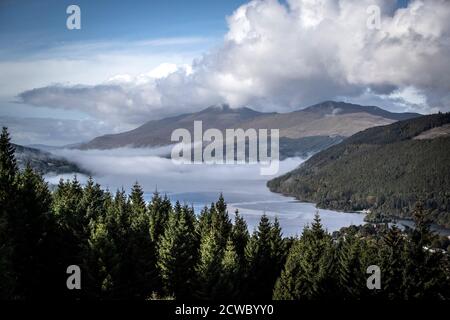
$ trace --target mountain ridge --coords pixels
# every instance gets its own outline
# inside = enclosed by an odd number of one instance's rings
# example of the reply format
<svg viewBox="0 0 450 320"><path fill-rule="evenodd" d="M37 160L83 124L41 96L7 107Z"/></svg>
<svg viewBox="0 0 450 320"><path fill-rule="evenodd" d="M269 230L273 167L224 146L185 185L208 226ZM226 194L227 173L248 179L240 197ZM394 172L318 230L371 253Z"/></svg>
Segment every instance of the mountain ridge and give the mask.
<svg viewBox="0 0 450 320"><path fill-rule="evenodd" d="M414 139L418 136L435 128L439 128L450 123L450 113L443 114L439 113L401 121L385 126L369 128L353 135L342 142L318 153L313 156L296 169L266 183L271 191L293 196L300 200L317 203L318 207L339 210L352 211L371 210L370 219L378 220L380 216L388 216L408 219L417 201L423 201L425 207L431 211L431 220L448 228L450 227L450 175L449 165L450 161L450 136L436 136L431 139Z"/></svg>
<svg viewBox="0 0 450 320"><path fill-rule="evenodd" d="M15 149L15 155L19 169L22 170L29 164L33 169L45 174L55 174L76 173L89 174L88 171L81 168L76 164L62 157L57 156L47 151L40 149L16 144L12 144Z"/></svg>
<svg viewBox="0 0 450 320"><path fill-rule="evenodd" d="M332 137L341 136L346 137L354 133L369 127L387 124L395 121L399 118L408 118L420 116L417 114L399 114L390 112L377 107L366 107L348 103L327 101L307 108L287 113L265 112L260 112L247 107L234 109L225 104L212 106L195 113L187 113L158 120L151 120L132 130L120 133L100 136L78 146L81 149L109 149L123 147L151 147L172 144L170 140L171 133L178 128L185 128L193 132L193 121L203 121L203 129L216 128L221 131L230 128L280 129L280 137L296 140L308 137ZM328 115L323 112L326 108L339 111ZM345 111L340 114L340 110Z"/></svg>

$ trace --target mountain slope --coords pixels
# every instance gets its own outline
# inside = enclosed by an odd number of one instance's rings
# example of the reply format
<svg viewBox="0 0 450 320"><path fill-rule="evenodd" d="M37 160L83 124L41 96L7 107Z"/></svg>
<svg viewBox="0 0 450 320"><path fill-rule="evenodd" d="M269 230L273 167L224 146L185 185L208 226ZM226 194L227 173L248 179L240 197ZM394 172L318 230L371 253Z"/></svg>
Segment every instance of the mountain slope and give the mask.
<svg viewBox="0 0 450 320"><path fill-rule="evenodd" d="M27 164L30 164L32 168L44 174L51 173L57 174L70 173L81 173L88 174L88 172L80 167L74 163L45 151L34 148L27 147L15 144L12 145L15 147L15 154L17 162L20 170L24 169Z"/></svg>
<svg viewBox="0 0 450 320"><path fill-rule="evenodd" d="M380 214L408 218L416 201L424 201L425 206L432 211L432 219L439 224L450 227L450 137L446 135L435 135L428 139L415 139L426 132L434 131L438 128L446 128L450 122L450 113L431 115L397 122L386 126L370 128L350 137L339 144L318 153L295 170L268 182L269 190L295 196L301 200L315 202L321 207L342 210L356 210L371 209L373 215Z"/></svg>
<svg viewBox="0 0 450 320"><path fill-rule="evenodd" d="M170 138L173 131L178 128L187 128L192 134L194 121L203 121L203 130L211 128L217 128L223 132L226 128L261 129L279 129L283 147L280 151L281 155L292 154L294 145L298 155L317 151L341 141L341 137L346 137L357 132L370 127L389 124L399 119L415 117L419 114L400 114L392 113L376 107L366 107L340 102L329 101L301 110L284 114L274 113L263 113L247 108L233 109L225 105L210 107L202 111L163 119L150 121L133 130L117 134L111 134L98 137L78 147L82 149L108 149L128 146L135 147L150 147L171 144ZM312 149L306 146L311 143L311 137L316 137L316 142L321 141Z"/></svg>

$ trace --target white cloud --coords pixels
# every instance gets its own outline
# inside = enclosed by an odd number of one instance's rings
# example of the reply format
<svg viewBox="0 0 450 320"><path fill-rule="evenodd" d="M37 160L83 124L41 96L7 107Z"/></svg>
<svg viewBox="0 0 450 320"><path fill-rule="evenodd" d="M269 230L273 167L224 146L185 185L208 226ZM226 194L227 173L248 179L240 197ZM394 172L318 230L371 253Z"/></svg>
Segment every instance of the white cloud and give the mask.
<svg viewBox="0 0 450 320"><path fill-rule="evenodd" d="M69 109L76 108L94 116L112 122L124 121L135 125L150 119L200 109L212 104L226 102L234 106L248 105L264 110L288 111L320 101L342 97L348 100L364 100L370 96L381 105L393 106L393 110L414 110L422 112L449 110L450 94L450 65L447 60L450 55L450 7L447 0L412 0L407 8L395 10L393 0L288 0L286 5L274 0L251 1L238 8L228 19L229 30L220 46L193 62L191 67L187 68L181 63L163 65L151 76L135 76L123 75L115 78L115 83L71 86L63 85L49 86L23 92L20 96L23 102L34 105ZM375 4L381 8L381 26L380 30L367 28L367 8Z"/></svg>

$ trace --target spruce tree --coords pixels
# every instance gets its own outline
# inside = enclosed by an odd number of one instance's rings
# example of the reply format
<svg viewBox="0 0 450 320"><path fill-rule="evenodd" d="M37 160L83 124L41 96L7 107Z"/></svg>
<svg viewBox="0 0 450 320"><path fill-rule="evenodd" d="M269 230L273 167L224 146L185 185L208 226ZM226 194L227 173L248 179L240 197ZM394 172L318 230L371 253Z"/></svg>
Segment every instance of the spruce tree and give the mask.
<svg viewBox="0 0 450 320"><path fill-rule="evenodd" d="M199 252L199 260L196 269L197 276L196 293L196 297L203 300L214 300L220 297L219 281L221 278L221 264L223 256L223 250L220 245L221 238L219 234L216 230L212 229L202 237Z"/></svg>
<svg viewBox="0 0 450 320"><path fill-rule="evenodd" d="M336 291L335 284L333 262L334 252L331 238L323 229L317 212L312 226L304 229L302 236L292 247L289 254L283 271L279 279L276 284L273 297L278 300L313 300L332 297Z"/></svg>
<svg viewBox="0 0 450 320"><path fill-rule="evenodd" d="M273 279L277 279L280 275L281 271L286 259L286 246L283 237L281 227L279 221L276 216L271 230L271 237L270 241L271 249L271 257L273 264L273 271L274 269Z"/></svg>
<svg viewBox="0 0 450 320"><path fill-rule="evenodd" d="M150 230L151 238L154 243L158 243L159 239L164 233L165 228L168 221L170 212L171 212L172 208L170 201L167 196L161 197L159 193L156 190L148 206L148 209L150 217Z"/></svg>
<svg viewBox="0 0 450 320"><path fill-rule="evenodd" d="M241 293L242 283L243 279L242 272L244 271L240 264L238 255L235 249L234 242L230 239L229 239L226 246L221 263L221 274L218 286L219 287L218 292L219 292L218 297L220 299L234 300L235 299L244 298Z"/></svg>
<svg viewBox="0 0 450 320"><path fill-rule="evenodd" d="M356 235L350 232L340 238L337 249L337 275L340 295L339 298L349 300L358 300L362 297L362 293L366 291L366 274L361 262L362 252L361 242Z"/></svg>
<svg viewBox="0 0 450 320"><path fill-rule="evenodd" d="M404 253L405 265L403 273L403 285L404 299L444 299L448 292L449 283L448 270L444 267L446 257L439 251L434 250L429 247L436 235L430 229L429 215L424 209L422 203L418 202L412 215L415 223L415 227L410 234L406 243Z"/></svg>
<svg viewBox="0 0 450 320"><path fill-rule="evenodd" d="M206 206L201 210L198 220L197 228L197 232L200 238L202 238L208 234L210 232L212 223L212 215L213 209L211 209ZM213 205L210 207L212 208L215 206Z"/></svg>
<svg viewBox="0 0 450 320"><path fill-rule="evenodd" d="M10 137L7 128L3 127L0 137L0 283L3 283L0 287L0 298L13 298L14 280L15 277L13 273L11 255L13 250L9 235L10 233L8 223L9 218L14 215L17 210L16 206L17 202L16 196L17 194L16 177L18 170L14 154L15 150L10 141Z"/></svg>
<svg viewBox="0 0 450 320"><path fill-rule="evenodd" d="M226 243L230 235L232 228L232 224L229 217L227 210L227 204L226 204L222 194L220 194L218 201L215 203L213 208L211 208L211 228L215 229L219 234L219 244L222 249L225 249Z"/></svg>
<svg viewBox="0 0 450 320"><path fill-rule="evenodd" d="M190 221L190 214L186 214L179 203L177 202L174 208L175 213L171 214L163 235L160 240L158 248L158 265L163 283L164 291L164 296L174 296L179 299L191 297L195 275L195 269L198 254L197 237Z"/></svg>
<svg viewBox="0 0 450 320"><path fill-rule="evenodd" d="M124 258L130 260L130 267L129 282L132 289L131 295L135 298L144 298L149 297L158 287L158 276L156 268L156 247L151 238L150 231L150 221L143 195L142 187L136 182L132 189L130 196L131 202L131 219L128 240L129 256Z"/></svg>
<svg viewBox="0 0 450 320"><path fill-rule="evenodd" d="M381 260L380 267L383 272L383 288L382 293L385 298L392 300L403 299L401 294L403 287L402 288L403 277L403 270L405 266L405 263L403 259L403 252L405 248L405 243L403 235L400 229L395 226L392 226L383 237L382 242L382 246L380 252L380 258Z"/></svg>
<svg viewBox="0 0 450 320"><path fill-rule="evenodd" d="M47 184L41 176L33 171L28 164L24 171L19 175L17 201L18 199L18 209L14 216L9 219L10 236L14 246L12 261L16 278L16 290L19 297L38 299L59 296L57 291L61 292L64 283L62 280L60 287L56 283L65 272L67 266L58 265L59 256L55 246L58 245L56 225L51 209L52 198Z"/></svg>
<svg viewBox="0 0 450 320"><path fill-rule="evenodd" d="M248 243L250 237L249 234L247 224L243 217L239 213L236 209L235 216L235 221L232 230L231 238L233 242L236 253L238 257L239 266L243 271L246 264L245 249Z"/></svg>
<svg viewBox="0 0 450 320"><path fill-rule="evenodd" d="M248 262L247 275L247 293L249 298L256 299L270 299L272 294L273 286L276 279L273 279L274 271L274 266L272 258L271 242L272 232L272 227L268 217L264 214L261 218L258 226L250 240L246 248L246 258Z"/></svg>

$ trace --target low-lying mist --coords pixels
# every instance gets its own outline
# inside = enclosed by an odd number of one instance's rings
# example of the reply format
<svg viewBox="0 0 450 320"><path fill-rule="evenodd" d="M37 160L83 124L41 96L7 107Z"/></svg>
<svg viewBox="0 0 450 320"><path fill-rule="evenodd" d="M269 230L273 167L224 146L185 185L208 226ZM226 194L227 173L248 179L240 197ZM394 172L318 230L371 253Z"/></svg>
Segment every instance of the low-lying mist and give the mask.
<svg viewBox="0 0 450 320"><path fill-rule="evenodd" d="M153 191L157 188L163 192L194 192L198 191L237 192L254 192L255 188L265 189L265 182L275 176L264 176L260 174L260 165L256 164L229 165L191 164L176 164L166 157L170 152L171 146L154 148L123 148L107 150L87 150L65 149L53 151L53 153L76 163L93 174L96 181L111 189L122 188L129 189L137 180L147 192ZM277 175L290 171L305 160L300 158L290 158L280 162L280 169ZM74 176L73 175L46 176L47 180L51 183L57 183L60 178L70 178ZM77 175L78 179L82 182L87 178L81 175Z"/></svg>
<svg viewBox="0 0 450 320"><path fill-rule="evenodd" d="M264 212L271 218L278 217L285 236L293 236L300 233L304 226L312 222L316 209L313 203L301 203L291 198L270 192L266 186L266 181L274 177L260 175L260 166L256 164L231 165L184 164L179 166L165 156L170 153L171 146L156 148L124 148L109 150L84 150L64 149L53 152L58 155L62 156L76 163L94 174L94 179L101 184L103 188L108 188L112 191L123 187L128 192L132 185L137 181L144 187L146 201L150 200L152 193L157 189L160 193L168 195L172 201L176 200L193 206L196 213L200 213L201 208L218 199L219 194L223 193L224 197L228 204L228 210L231 217L237 208L247 221L250 231L258 225L260 217ZM330 231L334 231L351 224L362 224L364 215L355 213L339 213L329 210L319 210L324 226ZM278 176L295 168L305 160L300 158L289 158L280 162L280 168ZM57 184L60 178L68 179L73 178L73 174L53 176L46 176L47 182ZM77 175L79 182L84 183L88 177L81 175Z"/></svg>

